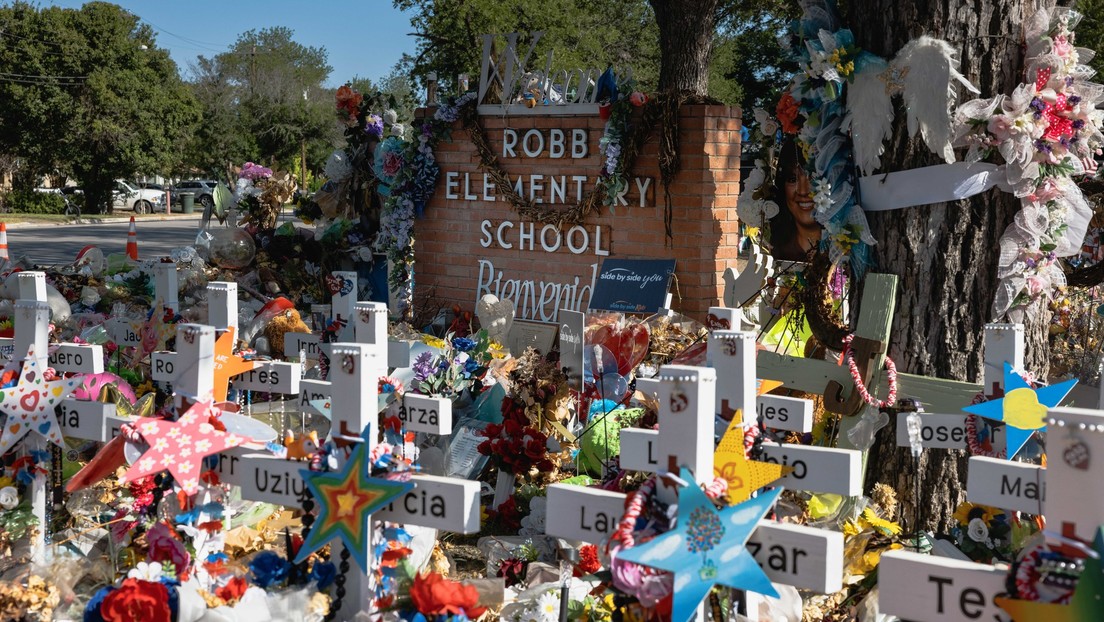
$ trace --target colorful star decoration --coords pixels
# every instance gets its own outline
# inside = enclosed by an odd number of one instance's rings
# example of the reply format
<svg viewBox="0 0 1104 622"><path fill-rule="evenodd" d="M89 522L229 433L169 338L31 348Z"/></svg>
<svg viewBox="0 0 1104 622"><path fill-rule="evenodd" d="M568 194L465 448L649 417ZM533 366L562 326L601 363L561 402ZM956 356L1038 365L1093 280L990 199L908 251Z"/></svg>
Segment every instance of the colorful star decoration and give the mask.
<svg viewBox="0 0 1104 622"><path fill-rule="evenodd" d="M1011 460L1021 449L1035 431L1046 431L1046 418L1048 408L1056 407L1077 383L1075 379L1044 387L1033 388L1006 362L1004 366L1004 397L989 401L964 407L964 411L990 419L1006 423L1007 458Z"/></svg>
<svg viewBox="0 0 1104 622"><path fill-rule="evenodd" d="M256 368L260 363L252 360L248 361L239 355L232 353L235 344L236 332L234 327L230 327L216 340L214 352L214 397L216 402L224 402L227 398L229 381L231 377L250 371Z"/></svg>
<svg viewBox="0 0 1104 622"><path fill-rule="evenodd" d="M741 425L742 419L741 411L737 411L715 451L714 460L714 475L725 479L728 483L727 499L731 503L740 503L750 498L751 493L788 474L793 468L772 463L747 460L744 444L744 430Z"/></svg>
<svg viewBox="0 0 1104 622"><path fill-rule="evenodd" d="M1002 597L994 598L996 605L1010 614L1014 622L1033 622L1037 621L1056 622L1075 622L1089 620L1104 620L1104 569L1101 564L1101 558L1087 556L1071 601L1067 604L1046 603ZM1093 546L1098 555L1104 557L1104 528L1098 528Z"/></svg>
<svg viewBox="0 0 1104 622"><path fill-rule="evenodd" d="M620 551L617 556L621 559L675 573L671 622L685 622L693 617L697 608L715 584L777 597L778 593L744 545L758 523L772 507L782 490L776 489L737 505L718 510L701 489L688 469L681 468L681 478L692 483L679 492L677 527L643 544Z"/></svg>
<svg viewBox="0 0 1104 622"><path fill-rule="evenodd" d="M365 434L363 443L358 443L344 466L335 472L300 471L319 508L319 513L297 555L294 563L302 563L314 552L336 538L340 538L364 573L371 572L367 557L371 534L371 514L413 488L413 483L371 477L368 450L370 440Z"/></svg>
<svg viewBox="0 0 1104 622"><path fill-rule="evenodd" d="M20 375L15 386L0 390L0 410L7 415L0 438L0 455L4 454L29 432L33 431L56 445L63 446L63 438L55 413L56 405L81 384L81 377L47 381L43 375L46 365L45 358L37 359L32 345L23 361Z"/></svg>
<svg viewBox="0 0 1104 622"><path fill-rule="evenodd" d="M220 412L209 398L194 404L176 421L153 419L137 424L137 431L150 447L128 470L119 481L125 483L168 470L187 495L194 495L198 490L198 484L204 458L244 443L249 439L217 429L211 419Z"/></svg>

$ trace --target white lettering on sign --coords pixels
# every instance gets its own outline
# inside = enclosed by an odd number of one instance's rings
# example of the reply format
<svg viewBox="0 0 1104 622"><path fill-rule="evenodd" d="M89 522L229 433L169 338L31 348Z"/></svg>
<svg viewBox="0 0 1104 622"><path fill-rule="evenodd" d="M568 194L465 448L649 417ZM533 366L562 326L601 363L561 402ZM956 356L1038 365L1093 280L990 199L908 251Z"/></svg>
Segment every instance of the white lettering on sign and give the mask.
<svg viewBox="0 0 1104 622"><path fill-rule="evenodd" d="M169 351L156 351L151 354L151 377L154 381L161 382L171 382L175 380L175 363L176 353Z"/></svg>
<svg viewBox="0 0 1104 622"><path fill-rule="evenodd" d="M299 407L301 411L317 414L324 414L311 403L320 400L324 400L330 397L332 392L331 383L327 381L308 379L302 379L299 383L300 388Z"/></svg>
<svg viewBox="0 0 1104 622"><path fill-rule="evenodd" d="M659 468L655 446L659 438L659 431L635 428L621 429L620 436L620 467L623 469L648 472L657 472Z"/></svg>
<svg viewBox="0 0 1104 622"><path fill-rule="evenodd" d="M320 339L318 335L307 333L293 332L285 333L284 352L285 357L290 358L298 358L300 350L305 352L306 358L310 360L318 360L320 349Z"/></svg>
<svg viewBox="0 0 1104 622"><path fill-rule="evenodd" d="M115 414L116 408L114 404L109 404L93 401L85 401L69 398L62 400L57 410L57 417L58 423L64 436L83 440L98 441L104 440L104 422L106 417Z"/></svg>
<svg viewBox="0 0 1104 622"><path fill-rule="evenodd" d="M802 433L811 432L813 422L813 405L811 400L771 395L760 395L756 400L758 417L767 428L792 431Z"/></svg>
<svg viewBox="0 0 1104 622"><path fill-rule="evenodd" d="M450 399L413 394L406 394L403 398L399 416L405 429L416 432L422 432L439 435L449 435L452 431L452 403Z"/></svg>
<svg viewBox="0 0 1104 622"><path fill-rule="evenodd" d="M1045 485L1046 469L1041 466L993 458L975 456L970 458L967 483L967 498L972 503L987 505L1039 515L1043 513L1043 504L1045 500Z"/></svg>
<svg viewBox="0 0 1104 622"><path fill-rule="evenodd" d="M560 175L534 174L516 177L512 186L517 195L529 198L533 203L546 203L552 205L564 205L576 203L583 200L587 191L600 178L565 173ZM449 200L496 202L495 188L486 173L449 171L445 175L445 198ZM648 177L633 177L633 183L624 185L613 199L620 206L634 205L644 209L653 205L652 179ZM487 221L483 221L481 231L487 236Z"/></svg>
<svg viewBox="0 0 1104 622"><path fill-rule="evenodd" d="M300 381L302 373L302 364L297 362L293 363L287 362L268 361L260 364L257 368L232 377L234 389L259 391L284 394L298 394Z"/></svg>
<svg viewBox="0 0 1104 622"><path fill-rule="evenodd" d="M558 537L592 543L597 543L609 535L616 529L624 510L625 494L616 492L601 490L566 484L552 484L547 489L546 534L553 537Z"/></svg>
<svg viewBox="0 0 1104 622"><path fill-rule="evenodd" d="M496 271L493 263L486 259L480 259L476 295L476 302L487 294L493 294L501 300L509 300L514 304L516 312L515 319L545 322L558 322L559 310L564 309L575 311L585 310L589 304L590 296L593 290L593 284L598 272L598 263L591 264L591 273L589 281L583 282L579 276L574 276L573 281L559 282L513 279L506 279L502 271Z"/></svg>
<svg viewBox="0 0 1104 622"><path fill-rule="evenodd" d="M49 356L48 360L49 366L54 368L59 373L100 373L104 371L102 346L98 345L74 344L60 344Z"/></svg>
<svg viewBox="0 0 1104 622"><path fill-rule="evenodd" d="M964 449L968 447L966 437L966 414L920 414L921 420L921 436L924 449ZM900 412L897 419L897 447L910 447L907 428L907 413ZM1005 446L1005 436L1003 428L988 426L993 436L991 443L993 449L998 451ZM979 428L982 422L979 417Z"/></svg>
<svg viewBox="0 0 1104 622"><path fill-rule="evenodd" d="M789 466L795 469L790 474L779 480L778 484L794 490L855 496L861 494L861 451L765 442L762 446L763 454L762 461Z"/></svg>
<svg viewBox="0 0 1104 622"><path fill-rule="evenodd" d="M479 482L470 480L426 475L414 475L411 479L415 487L372 516L380 519L464 534L476 533L480 530Z"/></svg>
<svg viewBox="0 0 1104 622"><path fill-rule="evenodd" d="M575 225L565 232L554 225L544 225L536 236L540 243L540 247L544 252L555 253L565 244L572 254L583 254L589 249L595 256L609 256L608 242L603 249L603 225L596 225L592 232L583 226ZM515 243L511 241L511 234L517 240L519 249L525 250L521 237L526 228L515 228L513 221L503 221L496 226L491 220L483 220L480 227L481 233L480 243L483 248L493 248L497 246L505 250L515 249ZM535 251L536 247L531 244L527 250ZM521 223L534 228L534 223ZM527 239L534 234L530 234Z"/></svg>
<svg viewBox="0 0 1104 622"><path fill-rule="evenodd" d="M922 621L935 620L953 622L968 622L980 620L1005 620L1008 616L993 603L995 597L1006 591L1007 567L998 567L898 550L884 552L878 565L879 613L904 619Z"/></svg>
<svg viewBox="0 0 1104 622"><path fill-rule="evenodd" d="M764 520L760 522L745 546L773 582L792 586L824 594L836 592L842 588L844 563L843 558L844 541L843 533L809 527Z"/></svg>
<svg viewBox="0 0 1104 622"><path fill-rule="evenodd" d="M306 494L307 488L299 470L309 468L306 463L288 460L266 455L251 454L241 457L236 466L241 468L240 485L243 499L299 508L302 496Z"/></svg>

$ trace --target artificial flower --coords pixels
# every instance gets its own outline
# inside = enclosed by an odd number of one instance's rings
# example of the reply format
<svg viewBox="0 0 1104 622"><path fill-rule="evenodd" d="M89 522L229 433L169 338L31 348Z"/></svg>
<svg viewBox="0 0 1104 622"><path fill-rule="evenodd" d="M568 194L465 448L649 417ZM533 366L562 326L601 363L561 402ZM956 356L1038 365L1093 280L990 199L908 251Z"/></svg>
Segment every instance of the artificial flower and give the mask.
<svg viewBox="0 0 1104 622"><path fill-rule="evenodd" d="M797 122L799 111L799 105L790 92L786 92L782 96L776 108L776 116L780 123L783 132L789 134L797 134L801 129Z"/></svg>
<svg viewBox="0 0 1104 622"><path fill-rule="evenodd" d="M537 609L538 619L542 622L556 622L559 618L559 612L560 606L559 599L553 591L544 591L537 600Z"/></svg>
<svg viewBox="0 0 1104 622"><path fill-rule="evenodd" d="M250 577L254 584L265 589L277 584L283 583L287 578L292 565L285 558L272 551L262 551L249 562Z"/></svg>
<svg viewBox="0 0 1104 622"><path fill-rule="evenodd" d="M163 522L158 522L147 531L146 538L148 549L148 556L151 561L162 562L164 571L164 562L171 562L175 569L176 577L181 580L186 580L191 562L191 557L184 544L174 537L170 529Z"/></svg>
<svg viewBox="0 0 1104 622"><path fill-rule="evenodd" d="M233 603L239 600L249 587L247 581L241 577L232 577L226 584L220 587L215 590L215 595L228 603Z"/></svg>
<svg viewBox="0 0 1104 622"><path fill-rule="evenodd" d="M163 574L162 565L158 562L140 562L128 572L128 578L155 582L160 580Z"/></svg>
<svg viewBox="0 0 1104 622"><path fill-rule="evenodd" d="M105 622L170 622L172 617L169 602L169 590L163 583L126 578L120 587L105 596L100 608L100 614Z"/></svg>
<svg viewBox="0 0 1104 622"><path fill-rule="evenodd" d="M359 114L359 107L363 99L362 95L353 90L348 84L342 86L337 90L336 97L336 106L339 111L343 111L349 119L355 120Z"/></svg>
<svg viewBox="0 0 1104 622"><path fill-rule="evenodd" d="M0 489L0 506L5 510L10 510L15 508L19 503L19 497L17 489L13 486L6 486Z"/></svg>
<svg viewBox="0 0 1104 622"><path fill-rule="evenodd" d="M310 580L316 582L318 590L323 590L333 584L336 578L336 567L332 562L326 561L318 561L313 564L310 575Z"/></svg>
<svg viewBox="0 0 1104 622"><path fill-rule="evenodd" d="M985 522L979 518L975 518L970 520L967 531L969 537L976 542L981 543L985 543L989 538L989 530Z"/></svg>
<svg viewBox="0 0 1104 622"><path fill-rule="evenodd" d="M383 137L384 129L384 121L379 115L373 114L369 114L365 120L365 133L369 136L379 139Z"/></svg>
<svg viewBox="0 0 1104 622"><path fill-rule="evenodd" d="M476 618L484 613L485 608L478 607L478 591L474 587L446 579L437 572L416 575L410 588L410 597L416 609L424 615L464 615L470 618Z"/></svg>

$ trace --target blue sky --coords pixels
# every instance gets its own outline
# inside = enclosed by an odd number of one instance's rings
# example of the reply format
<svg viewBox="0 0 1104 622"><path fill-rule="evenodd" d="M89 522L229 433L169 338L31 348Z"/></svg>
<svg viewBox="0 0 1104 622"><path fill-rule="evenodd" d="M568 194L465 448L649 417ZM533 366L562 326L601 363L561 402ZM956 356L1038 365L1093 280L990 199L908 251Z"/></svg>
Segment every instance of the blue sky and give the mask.
<svg viewBox="0 0 1104 622"><path fill-rule="evenodd" d="M332 70L327 86L335 87L356 76L377 80L387 74L404 53L414 53L417 41L411 35L410 16L394 8L389 0L329 0L311 2L302 0L269 0L262 2L223 0L124 0L115 2L135 15L157 31L156 46L169 50L184 77L188 77L189 67L199 55L212 56L227 49L243 31L286 25L294 31L294 39L305 46L325 47ZM79 9L84 0L55 0L41 4Z"/></svg>

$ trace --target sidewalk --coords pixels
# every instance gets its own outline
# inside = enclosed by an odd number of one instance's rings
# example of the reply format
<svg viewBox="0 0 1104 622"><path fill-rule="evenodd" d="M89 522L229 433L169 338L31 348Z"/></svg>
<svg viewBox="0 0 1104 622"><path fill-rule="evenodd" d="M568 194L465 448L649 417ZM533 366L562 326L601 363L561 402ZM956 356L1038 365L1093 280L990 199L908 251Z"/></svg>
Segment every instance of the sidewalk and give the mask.
<svg viewBox="0 0 1104 622"><path fill-rule="evenodd" d="M20 214L0 214L0 222L5 222L8 230L24 228L37 228L59 226L94 225L129 222L131 214L117 213L107 215L82 215L81 219L75 222L66 220L50 221L45 220L8 222L7 217L19 218ZM202 212L198 211L190 214L178 213L164 214L134 215L137 223L156 221L193 219L198 221L202 216Z"/></svg>

